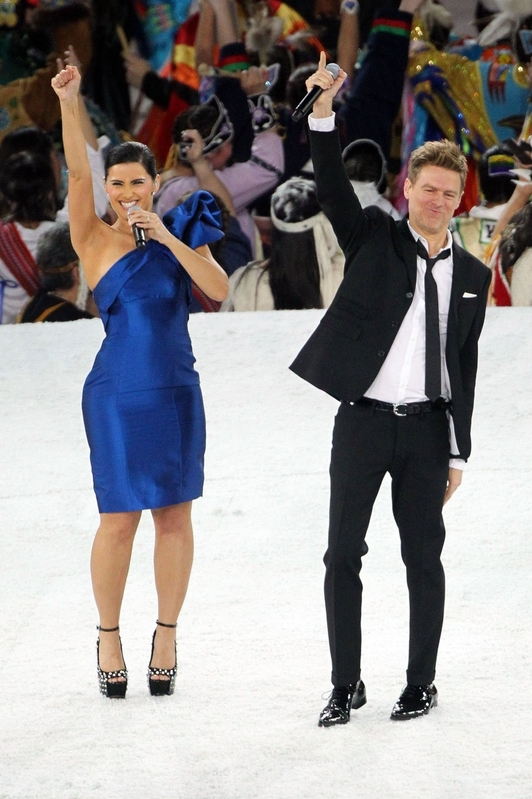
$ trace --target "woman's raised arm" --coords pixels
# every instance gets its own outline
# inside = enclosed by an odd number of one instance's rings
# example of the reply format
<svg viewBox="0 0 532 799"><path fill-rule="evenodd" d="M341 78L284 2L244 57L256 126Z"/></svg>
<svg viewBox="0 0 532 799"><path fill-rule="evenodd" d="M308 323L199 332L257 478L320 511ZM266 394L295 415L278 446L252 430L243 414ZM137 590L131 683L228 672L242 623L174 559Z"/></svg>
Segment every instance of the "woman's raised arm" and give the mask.
<svg viewBox="0 0 532 799"><path fill-rule="evenodd" d="M81 76L76 66L66 65L52 80L52 86L59 99L61 108L63 144L68 171L68 188L71 236L74 248L83 261L87 261L86 254L95 233L104 224L97 216L95 211L90 163L87 157L83 124L83 111L80 107L83 101L80 94Z"/></svg>

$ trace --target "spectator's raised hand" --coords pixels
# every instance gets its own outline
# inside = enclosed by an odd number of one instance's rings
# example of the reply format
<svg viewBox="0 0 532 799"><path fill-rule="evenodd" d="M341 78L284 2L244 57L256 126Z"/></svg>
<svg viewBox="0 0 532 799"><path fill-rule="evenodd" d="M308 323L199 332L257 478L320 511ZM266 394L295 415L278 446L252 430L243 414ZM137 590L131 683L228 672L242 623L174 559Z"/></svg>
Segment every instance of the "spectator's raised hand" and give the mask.
<svg viewBox="0 0 532 799"><path fill-rule="evenodd" d="M190 146L187 146L186 157L190 164L193 164L203 157L203 152L204 142L198 130L194 129L189 129L182 132L182 140L188 144L189 140L191 142Z"/></svg>
<svg viewBox="0 0 532 799"><path fill-rule="evenodd" d="M238 41L240 37L239 32L238 15L235 0L207 0L213 11L216 18L216 23L215 27L216 35L216 42L220 47L231 42Z"/></svg>
<svg viewBox="0 0 532 799"><path fill-rule="evenodd" d="M135 54L129 51L123 53L124 62L126 70L126 78L128 83L133 86L140 89L145 75L152 70L151 64L146 60Z"/></svg>
<svg viewBox="0 0 532 799"><path fill-rule="evenodd" d="M74 66L78 69L81 74L82 70L82 65L76 52L73 45L69 45L67 49L64 53L64 58L61 67L67 66Z"/></svg>
<svg viewBox="0 0 532 799"><path fill-rule="evenodd" d="M264 93L266 92L268 87L266 84L268 73L268 69L255 66L251 66L249 69L242 71L238 76L243 90L248 96L252 96Z"/></svg>

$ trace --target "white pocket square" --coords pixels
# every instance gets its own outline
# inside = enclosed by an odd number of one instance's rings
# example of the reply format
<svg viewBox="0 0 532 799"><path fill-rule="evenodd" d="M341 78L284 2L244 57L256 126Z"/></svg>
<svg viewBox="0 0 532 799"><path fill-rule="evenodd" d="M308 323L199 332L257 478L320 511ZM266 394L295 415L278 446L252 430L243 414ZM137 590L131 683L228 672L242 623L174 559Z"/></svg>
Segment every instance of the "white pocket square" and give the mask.
<svg viewBox="0 0 532 799"><path fill-rule="evenodd" d="M463 298L473 298L477 297L477 294L466 292L463 293Z"/></svg>

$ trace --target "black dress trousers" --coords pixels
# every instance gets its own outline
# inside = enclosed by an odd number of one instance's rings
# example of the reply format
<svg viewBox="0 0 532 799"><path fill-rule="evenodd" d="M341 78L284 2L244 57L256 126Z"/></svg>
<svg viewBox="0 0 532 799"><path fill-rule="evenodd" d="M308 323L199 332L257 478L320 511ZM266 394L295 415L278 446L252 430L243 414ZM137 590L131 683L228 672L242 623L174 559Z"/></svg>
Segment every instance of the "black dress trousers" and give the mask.
<svg viewBox="0 0 532 799"><path fill-rule="evenodd" d="M420 685L431 683L434 678L437 654L443 620L445 589L444 573L440 558L445 536L442 509L449 468L449 423L444 409L401 417L369 406L342 403L335 420L330 471L331 487L329 538L324 560L326 568L325 595L329 640L332 662L332 682L336 687L356 683L360 677L362 584L360 579L361 557L367 550L365 538L374 502L385 474L391 474L393 512L400 534L402 558L406 568L410 607L410 631L407 682Z"/></svg>

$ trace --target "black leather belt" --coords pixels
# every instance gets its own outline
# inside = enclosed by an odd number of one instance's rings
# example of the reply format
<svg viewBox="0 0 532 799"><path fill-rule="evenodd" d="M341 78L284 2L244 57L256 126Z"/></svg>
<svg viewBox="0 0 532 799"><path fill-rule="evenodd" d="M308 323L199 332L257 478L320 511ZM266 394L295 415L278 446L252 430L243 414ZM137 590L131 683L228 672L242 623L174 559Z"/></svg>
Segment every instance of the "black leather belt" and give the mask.
<svg viewBox="0 0 532 799"><path fill-rule="evenodd" d="M378 411L391 412L395 415L400 417L445 409L450 407L451 403L441 398L435 401L430 400L414 403L406 403L396 404L383 402L366 397L363 397L356 401L347 401L347 404L354 405L369 406Z"/></svg>

